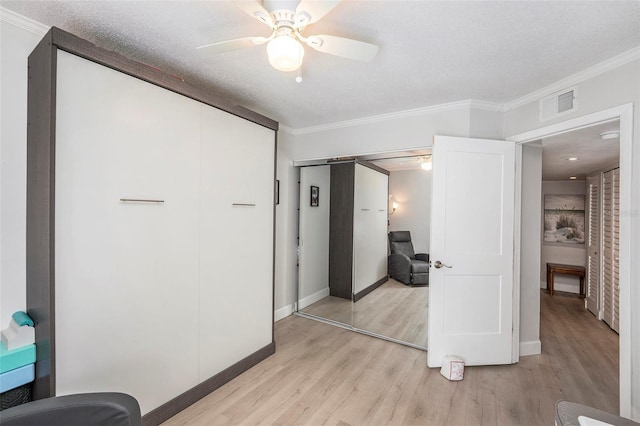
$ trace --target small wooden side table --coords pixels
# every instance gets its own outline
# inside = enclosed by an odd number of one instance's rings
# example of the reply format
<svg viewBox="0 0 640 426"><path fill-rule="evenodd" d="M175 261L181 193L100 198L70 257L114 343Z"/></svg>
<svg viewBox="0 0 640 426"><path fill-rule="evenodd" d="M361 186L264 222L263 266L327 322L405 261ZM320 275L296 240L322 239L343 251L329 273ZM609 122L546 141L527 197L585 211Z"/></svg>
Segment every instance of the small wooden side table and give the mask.
<svg viewBox="0 0 640 426"><path fill-rule="evenodd" d="M584 282L586 272L585 267L573 265L551 263L547 263L547 289L549 290L549 294L553 296L554 284L554 274L563 274L579 276L580 278L580 295L584 298L586 295Z"/></svg>

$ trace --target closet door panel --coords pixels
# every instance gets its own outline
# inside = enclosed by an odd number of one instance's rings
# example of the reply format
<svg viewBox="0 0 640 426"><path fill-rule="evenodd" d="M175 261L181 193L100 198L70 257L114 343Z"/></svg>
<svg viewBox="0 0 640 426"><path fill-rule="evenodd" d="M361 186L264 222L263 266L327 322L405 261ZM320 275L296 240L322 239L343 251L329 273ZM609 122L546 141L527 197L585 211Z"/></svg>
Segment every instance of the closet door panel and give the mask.
<svg viewBox="0 0 640 426"><path fill-rule="evenodd" d="M205 379L272 342L273 307L272 294L273 237L274 141L275 136L273 131L212 108L202 107L201 177L200 288L200 380Z"/></svg>
<svg viewBox="0 0 640 426"><path fill-rule="evenodd" d="M587 216L588 237L587 242L587 266L586 289L586 306L592 313L598 317L600 316L600 287L601 229L601 213L600 209L601 199L601 174L587 178L587 194L588 198L587 209L588 209Z"/></svg>
<svg viewBox="0 0 640 426"><path fill-rule="evenodd" d="M612 244L613 274L612 278L613 290L613 296L612 321L611 326L615 331L619 332L620 321L619 316L619 297L620 293L619 284L619 232L620 226L619 222L620 214L620 178L619 169L614 169L612 172L613 176L614 188L611 207L613 215L612 222L612 235L613 239Z"/></svg>
<svg viewBox="0 0 640 426"><path fill-rule="evenodd" d="M197 384L197 317L198 247L197 243L200 117L197 102L67 53L58 52L56 151L56 378L58 394L97 391L121 391L135 395L144 414ZM155 199L165 203L121 203L120 198Z"/></svg>
<svg viewBox="0 0 640 426"><path fill-rule="evenodd" d="M603 268L603 319L613 329L618 331L619 327L619 169L614 169L603 174L603 254L602 258Z"/></svg>

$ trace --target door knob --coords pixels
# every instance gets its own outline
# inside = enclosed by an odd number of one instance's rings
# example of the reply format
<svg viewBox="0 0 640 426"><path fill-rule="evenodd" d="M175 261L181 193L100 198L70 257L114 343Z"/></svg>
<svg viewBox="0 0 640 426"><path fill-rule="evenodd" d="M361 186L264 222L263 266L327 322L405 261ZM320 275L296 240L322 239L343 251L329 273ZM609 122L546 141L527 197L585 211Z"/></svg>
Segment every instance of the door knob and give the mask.
<svg viewBox="0 0 640 426"><path fill-rule="evenodd" d="M438 260L438 261L435 262L434 267L437 269L439 269L443 267L450 268L452 268L452 266L447 265Z"/></svg>

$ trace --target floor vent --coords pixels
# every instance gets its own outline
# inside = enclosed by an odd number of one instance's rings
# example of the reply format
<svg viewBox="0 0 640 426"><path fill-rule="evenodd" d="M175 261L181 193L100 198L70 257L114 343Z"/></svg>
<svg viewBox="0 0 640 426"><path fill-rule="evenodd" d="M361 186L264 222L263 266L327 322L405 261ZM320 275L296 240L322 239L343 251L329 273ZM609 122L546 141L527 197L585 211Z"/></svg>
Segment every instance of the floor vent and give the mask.
<svg viewBox="0 0 640 426"><path fill-rule="evenodd" d="M545 121L577 110L576 96L577 88L572 88L570 89L562 90L540 100L539 107L540 117L540 121Z"/></svg>

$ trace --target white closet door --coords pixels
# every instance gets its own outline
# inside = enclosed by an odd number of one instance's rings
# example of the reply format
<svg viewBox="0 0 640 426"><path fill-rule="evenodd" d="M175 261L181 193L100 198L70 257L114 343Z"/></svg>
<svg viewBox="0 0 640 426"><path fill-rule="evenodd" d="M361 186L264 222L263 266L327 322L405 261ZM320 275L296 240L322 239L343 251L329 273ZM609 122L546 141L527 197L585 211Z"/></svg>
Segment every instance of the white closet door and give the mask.
<svg viewBox="0 0 640 426"><path fill-rule="evenodd" d="M613 323L612 328L619 333L620 329L620 169L615 169L613 172L614 187L613 196L613 281Z"/></svg>
<svg viewBox="0 0 640 426"><path fill-rule="evenodd" d="M202 140L200 156L201 181L200 258L200 351L199 368L201 380L208 378L272 342L273 310L272 290L273 252L274 131L207 106L202 106Z"/></svg>
<svg viewBox="0 0 640 426"><path fill-rule="evenodd" d="M587 250L586 304L586 308L590 310L595 316L600 317L600 297L601 235L601 222L602 218L600 210L601 200L601 173L587 178L587 195L588 199L587 208L587 225L588 229Z"/></svg>
<svg viewBox="0 0 640 426"><path fill-rule="evenodd" d="M200 118L197 102L59 50L57 79L55 267L56 369L57 394L98 391L119 391L129 393L137 398L144 414L197 384L197 320L198 248L197 244ZM164 200L164 203L122 203L121 198Z"/></svg>
<svg viewBox="0 0 640 426"><path fill-rule="evenodd" d="M603 266L603 320L613 329L618 331L619 325L619 270L618 272L619 251L619 168L603 174L603 254L602 258Z"/></svg>
<svg viewBox="0 0 640 426"><path fill-rule="evenodd" d="M383 205L381 201L382 193L387 193L386 175L356 163L355 168L354 219L353 245L354 255L353 268L354 272L353 293L357 294L375 283L386 275L386 257L387 253L386 232L386 213L379 210L386 209L386 199ZM379 220L384 215L385 222Z"/></svg>
<svg viewBox="0 0 640 426"><path fill-rule="evenodd" d="M619 333L620 322L619 313L620 312L619 305L620 292L619 279L619 260L620 256L619 251L620 207L620 169L618 168L613 170L614 189L612 210L613 214L613 277L612 281L613 285L613 313L612 328Z"/></svg>

